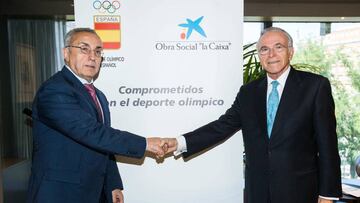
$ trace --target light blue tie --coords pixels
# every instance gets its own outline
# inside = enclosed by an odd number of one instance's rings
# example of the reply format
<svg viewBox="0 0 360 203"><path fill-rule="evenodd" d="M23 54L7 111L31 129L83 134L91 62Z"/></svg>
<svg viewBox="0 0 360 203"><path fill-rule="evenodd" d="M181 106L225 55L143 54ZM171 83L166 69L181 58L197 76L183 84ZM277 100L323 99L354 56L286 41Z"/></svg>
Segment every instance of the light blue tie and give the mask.
<svg viewBox="0 0 360 203"><path fill-rule="evenodd" d="M277 86L279 85L279 82L275 80L271 82L272 86L272 89L269 95L267 107L267 125L268 137L270 138L273 125L275 116L276 114L279 103L279 94L277 90Z"/></svg>

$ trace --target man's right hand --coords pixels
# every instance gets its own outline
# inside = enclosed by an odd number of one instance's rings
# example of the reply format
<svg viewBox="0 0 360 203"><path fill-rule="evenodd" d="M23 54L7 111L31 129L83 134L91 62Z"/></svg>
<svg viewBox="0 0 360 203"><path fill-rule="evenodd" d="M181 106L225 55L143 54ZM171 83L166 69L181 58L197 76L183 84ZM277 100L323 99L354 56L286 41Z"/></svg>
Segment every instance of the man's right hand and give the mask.
<svg viewBox="0 0 360 203"><path fill-rule="evenodd" d="M161 158L168 154L172 153L177 150L178 144L176 138L166 138L152 137L148 137L150 138L146 138L147 143L146 150L147 151L152 153L156 155L157 158Z"/></svg>
<svg viewBox="0 0 360 203"><path fill-rule="evenodd" d="M146 138L146 143L147 143L146 147L146 151L150 152L156 155L157 158L159 158L163 157L166 153L166 151L164 151L163 147L165 144L164 140L158 137L148 137L150 138Z"/></svg>
<svg viewBox="0 0 360 203"><path fill-rule="evenodd" d="M162 138L163 143L162 148L164 150L165 154L173 153L173 152L177 150L178 146L178 142L177 142L176 138Z"/></svg>

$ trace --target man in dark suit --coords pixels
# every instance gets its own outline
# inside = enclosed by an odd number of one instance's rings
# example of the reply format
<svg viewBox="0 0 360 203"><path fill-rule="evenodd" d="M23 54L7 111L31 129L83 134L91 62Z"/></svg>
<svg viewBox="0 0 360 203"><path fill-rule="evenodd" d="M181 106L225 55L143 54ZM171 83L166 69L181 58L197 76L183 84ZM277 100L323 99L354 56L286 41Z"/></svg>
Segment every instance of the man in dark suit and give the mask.
<svg viewBox="0 0 360 203"><path fill-rule="evenodd" d="M92 83L99 73L103 49L101 40L94 30L87 28L76 28L68 33L65 37L65 47L63 51L65 64L64 68L42 84L37 93L33 103L33 152L32 169L29 186L27 202L54 203L109 202L118 202L123 203L122 183L114 155L115 154L131 157L140 158L144 156L145 151L149 151L161 157L164 153L160 147L162 141L158 138L145 138L128 132L115 129L110 126L110 114L107 100L104 94L93 86Z"/></svg>
<svg viewBox="0 0 360 203"><path fill-rule="evenodd" d="M293 69L290 65L290 61L294 53L292 39L290 35L282 29L273 27L264 30L257 44L260 61L266 72L266 76L241 87L239 92L232 106L217 120L177 138L166 138L168 152L182 153L183 157L187 157L227 139L240 129L242 130L246 157L245 176L245 194L249 203L304 203L331 202L341 196L340 161L337 146L336 123L334 111L334 105L329 80L321 76Z"/></svg>

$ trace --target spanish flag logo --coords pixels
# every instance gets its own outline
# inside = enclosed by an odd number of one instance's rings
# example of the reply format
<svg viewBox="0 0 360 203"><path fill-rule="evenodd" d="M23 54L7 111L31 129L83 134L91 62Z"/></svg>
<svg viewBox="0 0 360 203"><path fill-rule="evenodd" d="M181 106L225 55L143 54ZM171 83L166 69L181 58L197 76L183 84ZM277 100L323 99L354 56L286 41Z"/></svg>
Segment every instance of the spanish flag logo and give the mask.
<svg viewBox="0 0 360 203"><path fill-rule="evenodd" d="M94 29L96 32L100 37L103 42L103 48L106 49L120 49L121 45L121 41L120 16L106 15L96 15L98 16L94 16Z"/></svg>

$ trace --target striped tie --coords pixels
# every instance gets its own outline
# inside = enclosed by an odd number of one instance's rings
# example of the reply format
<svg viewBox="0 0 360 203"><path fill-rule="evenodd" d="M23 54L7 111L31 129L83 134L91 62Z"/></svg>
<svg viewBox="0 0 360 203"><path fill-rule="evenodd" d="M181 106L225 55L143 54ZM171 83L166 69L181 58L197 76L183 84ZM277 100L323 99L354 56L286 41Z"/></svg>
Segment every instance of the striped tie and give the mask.
<svg viewBox="0 0 360 203"><path fill-rule="evenodd" d="M95 88L93 84L84 84L86 89L92 98L93 102L95 103L98 114L101 122L103 121L102 113L100 105L97 99L96 94Z"/></svg>

